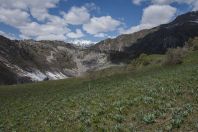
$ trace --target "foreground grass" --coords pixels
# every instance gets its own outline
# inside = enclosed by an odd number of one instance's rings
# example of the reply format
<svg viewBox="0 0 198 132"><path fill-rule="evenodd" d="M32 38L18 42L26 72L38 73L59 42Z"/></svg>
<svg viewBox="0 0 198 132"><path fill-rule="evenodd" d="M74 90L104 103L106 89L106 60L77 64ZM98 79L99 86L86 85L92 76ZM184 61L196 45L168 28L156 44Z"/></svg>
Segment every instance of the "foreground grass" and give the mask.
<svg viewBox="0 0 198 132"><path fill-rule="evenodd" d="M176 131L196 131L198 127L198 52L192 52L186 56L183 64L175 66L167 66L163 67L158 65L152 65L141 68L137 70L127 70L127 72L120 72L114 75L105 76L101 78L96 77L92 80L85 78L70 79L66 80L42 82L43 83L8 86L0 86L0 131L83 131L156 131L163 130L167 131L171 130Z"/></svg>

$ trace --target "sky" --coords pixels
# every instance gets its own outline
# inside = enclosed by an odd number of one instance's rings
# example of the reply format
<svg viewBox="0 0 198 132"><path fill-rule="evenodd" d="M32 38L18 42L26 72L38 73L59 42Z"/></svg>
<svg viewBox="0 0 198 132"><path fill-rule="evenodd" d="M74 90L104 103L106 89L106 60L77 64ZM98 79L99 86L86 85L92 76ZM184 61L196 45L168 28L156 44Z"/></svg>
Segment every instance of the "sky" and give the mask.
<svg viewBox="0 0 198 132"><path fill-rule="evenodd" d="M79 43L83 43L88 44L98 42L107 38L114 38L121 34L126 34L133 33L139 31L143 29L147 29L163 24L167 23L171 21L177 16L190 11L194 11L198 10L198 0L0 0L0 34L11 39L23 39L46 40L60 40L68 42Z"/></svg>

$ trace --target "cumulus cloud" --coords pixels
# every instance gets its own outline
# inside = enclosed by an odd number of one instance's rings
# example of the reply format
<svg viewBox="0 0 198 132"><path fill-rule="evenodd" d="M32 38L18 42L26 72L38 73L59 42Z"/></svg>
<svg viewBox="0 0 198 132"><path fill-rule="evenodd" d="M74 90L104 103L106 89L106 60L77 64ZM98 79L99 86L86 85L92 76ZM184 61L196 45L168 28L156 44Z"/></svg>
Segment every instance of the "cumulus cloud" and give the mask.
<svg viewBox="0 0 198 132"><path fill-rule="evenodd" d="M112 31L116 30L117 27L121 25L121 22L115 19L114 19L110 16L103 16L101 17L95 17L91 18L89 22L83 25L83 28L87 33L95 35L101 33Z"/></svg>
<svg viewBox="0 0 198 132"><path fill-rule="evenodd" d="M27 10L29 8L51 8L56 6L56 4L61 0L31 0L33 1L27 0L16 0L18 1L14 0L1 0L0 6L1 5L2 7L11 8L25 9Z"/></svg>
<svg viewBox="0 0 198 132"><path fill-rule="evenodd" d="M70 9L68 13L63 13L65 20L68 24L76 25L80 25L85 23L90 19L90 15L88 9L84 7L72 7L71 10Z"/></svg>
<svg viewBox="0 0 198 132"><path fill-rule="evenodd" d="M77 29L76 32L71 32L67 34L67 37L72 38L80 38L84 36L83 32L79 29Z"/></svg>
<svg viewBox="0 0 198 132"><path fill-rule="evenodd" d="M66 37L62 37L66 35L65 34L69 32L69 29L68 28L61 25L53 24L54 23L39 24L35 22L30 22L32 23L27 23L26 25L22 26L19 27L21 32L22 33L24 38L35 38L37 40L48 39L53 40L54 38L54 36L58 36L57 39L58 40L63 40L63 38L66 39ZM48 37L52 37L52 39L51 39Z"/></svg>
<svg viewBox="0 0 198 132"><path fill-rule="evenodd" d="M128 34L129 33L133 33L139 31L143 29L148 29L159 25L164 24L170 21L175 16L177 9L171 6L167 5L152 5L144 9L143 14L140 25L134 26L133 26L129 29L123 32L124 33Z"/></svg>
<svg viewBox="0 0 198 132"><path fill-rule="evenodd" d="M39 20L44 20L49 15L47 10L50 8L52 8L56 6L56 4L60 1L58 0L16 0L18 1L14 0L1 0L0 7L2 7L8 10L13 11L14 14L14 10L12 9L16 9L27 12L30 11L31 15L35 18ZM17 14L20 15L22 14Z"/></svg>
<svg viewBox="0 0 198 132"><path fill-rule="evenodd" d="M49 9L57 7L60 0L17 0L19 1L13 0L1 0L0 7L0 21L15 28L19 30L20 33L19 36L22 39L32 39L41 40L45 39L54 40L54 39L61 40L65 40L70 38L74 39L82 37L86 35L79 29L73 32L68 27L71 25L75 25L82 26L83 24L83 29L88 33L95 35L98 37L107 36L103 32L113 31L116 27L120 25L120 21L116 20L109 16L99 17L95 17L91 18L91 11L97 11L101 10L93 3L87 3L83 6L79 7L74 6L67 12L61 12L60 14L61 16L57 15L53 15L49 13Z"/></svg>
<svg viewBox="0 0 198 132"><path fill-rule="evenodd" d="M37 0L32 1L22 0L17 1L13 0L1 0L0 7L0 22L2 22L18 29L21 33L19 36L24 39L28 38L33 38L38 40L43 39L51 39L49 40L56 39L61 39L61 40L65 39L65 35L69 30L63 18L62 18L58 16L54 16L48 13L48 9L56 7L56 4L60 1L58 0L41 0L43 1ZM31 16L39 21L45 22L41 24L32 20Z"/></svg>
<svg viewBox="0 0 198 132"><path fill-rule="evenodd" d="M168 5L152 5L144 9L144 11L141 22L143 24L151 24L155 26L165 23L169 22L172 19L176 12L176 8L172 7Z"/></svg>
<svg viewBox="0 0 198 132"><path fill-rule="evenodd" d="M83 30L90 34L95 35L95 37L104 37L109 36L105 33L116 30L116 28L122 23L115 19L110 16L94 17L91 16L91 11L95 11L99 12L101 10L93 3L87 3L80 7L75 6L71 7L68 12L59 12L59 15L52 15L48 10L52 8L56 8L60 0L5 0L1 0L0 5L0 22L4 23L13 27L19 30L20 34L18 36L22 39L32 39L41 40L45 39L54 40L54 39L61 40L74 39L84 37L85 35L82 30L78 29L76 31L72 31L68 28L72 25L77 26L82 26Z"/></svg>
<svg viewBox="0 0 198 132"><path fill-rule="evenodd" d="M27 12L17 9L12 9L12 10L1 7L0 8L0 22L2 22L12 26L17 27L26 23L29 21L29 14Z"/></svg>
<svg viewBox="0 0 198 132"><path fill-rule="evenodd" d="M144 2L150 2L151 4L162 5L168 5L174 3L182 4L186 4L192 7L192 10L198 10L198 1L196 0L132 0L133 3L137 5L139 5Z"/></svg>

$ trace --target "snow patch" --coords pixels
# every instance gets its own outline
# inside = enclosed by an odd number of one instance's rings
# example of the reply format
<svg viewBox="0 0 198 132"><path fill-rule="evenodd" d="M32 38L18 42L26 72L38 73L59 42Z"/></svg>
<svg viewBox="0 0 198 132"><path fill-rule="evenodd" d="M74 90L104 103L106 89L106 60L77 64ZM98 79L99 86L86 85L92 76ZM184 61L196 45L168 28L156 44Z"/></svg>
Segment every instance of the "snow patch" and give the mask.
<svg viewBox="0 0 198 132"><path fill-rule="evenodd" d="M49 71L48 70L45 74L37 70L33 70L35 71L30 73L31 72L24 72L24 76L31 78L32 81L42 81L48 78L50 80L54 80L63 79L67 78L67 76L60 72L54 72L54 73Z"/></svg>
<svg viewBox="0 0 198 132"><path fill-rule="evenodd" d="M30 78L32 81L42 81L47 78L47 76L43 74L43 73L38 70L34 69L33 72L29 72L25 71L19 67L15 65L12 65L8 63L5 63L6 66L10 68L18 74L19 76L26 77Z"/></svg>
<svg viewBox="0 0 198 132"><path fill-rule="evenodd" d="M25 72L24 76L26 76L30 78L31 78L32 81L42 81L46 79L48 77L46 75L41 72L37 70L31 73L29 72Z"/></svg>
<svg viewBox="0 0 198 132"><path fill-rule="evenodd" d="M45 74L41 72L38 70L34 70L34 72L29 73L31 72L24 72L24 73L23 77L24 76L31 78L32 81L42 81L48 78L50 80L54 80L63 79L67 78L67 76L60 72L54 72L54 73L49 71L48 70Z"/></svg>
<svg viewBox="0 0 198 132"><path fill-rule="evenodd" d="M47 71L46 73L42 73L42 72L36 69L31 69L32 72L30 72L26 71L19 67L15 65L9 64L11 63L5 62L7 61L2 59L4 58L0 58L1 61L3 61L5 65L11 69L20 76L23 77L27 77L31 79L33 81L42 81L48 78L51 80L55 80L68 78L67 76L60 72L53 72Z"/></svg>
<svg viewBox="0 0 198 132"><path fill-rule="evenodd" d="M80 39L74 39L76 40L71 40L68 42L79 46L86 46L95 44L98 43L93 41Z"/></svg>
<svg viewBox="0 0 198 132"><path fill-rule="evenodd" d="M51 63L53 59L54 60L55 60L54 56L55 52L53 51L51 51L50 54L50 56L47 56L46 59L49 63Z"/></svg>
<svg viewBox="0 0 198 132"><path fill-rule="evenodd" d="M60 72L53 72L55 73L51 72L47 71L49 72L46 72L46 76L47 75L49 79L54 80L62 79L69 78L67 76Z"/></svg>

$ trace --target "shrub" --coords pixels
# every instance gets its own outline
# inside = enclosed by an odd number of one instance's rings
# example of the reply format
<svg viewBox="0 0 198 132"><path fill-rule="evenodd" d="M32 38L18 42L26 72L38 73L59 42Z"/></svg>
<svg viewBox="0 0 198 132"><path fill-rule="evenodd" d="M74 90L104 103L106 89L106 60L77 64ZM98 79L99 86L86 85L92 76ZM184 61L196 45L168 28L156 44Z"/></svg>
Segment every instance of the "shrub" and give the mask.
<svg viewBox="0 0 198 132"><path fill-rule="evenodd" d="M165 65L172 65L181 64L183 62L183 58L185 55L187 51L187 49L185 48L179 48L179 47L175 49L168 49L167 54L166 52L166 56L164 62Z"/></svg>
<svg viewBox="0 0 198 132"><path fill-rule="evenodd" d="M124 126L120 124L116 124L114 127L113 131L120 132L124 132Z"/></svg>
<svg viewBox="0 0 198 132"><path fill-rule="evenodd" d="M131 67L135 70L138 69L148 66L161 64L163 56L158 54L155 54L149 55L142 53L144 54L142 54L137 58L132 60L130 64L129 63L130 67Z"/></svg>
<svg viewBox="0 0 198 132"><path fill-rule="evenodd" d="M187 104L182 108L176 109L173 113L173 115L171 123L174 128L179 128L184 121L185 117L186 118L191 112L192 114L193 108L191 104Z"/></svg>
<svg viewBox="0 0 198 132"><path fill-rule="evenodd" d="M194 51L198 50L198 37L196 37L194 38L189 40L186 44L186 46L190 49Z"/></svg>
<svg viewBox="0 0 198 132"><path fill-rule="evenodd" d="M124 120L124 116L119 114L117 114L113 116L113 119L117 121L118 123L122 123Z"/></svg>
<svg viewBox="0 0 198 132"><path fill-rule="evenodd" d="M143 116L143 121L148 124L154 123L155 122L155 118L156 118L154 113L149 113Z"/></svg>
<svg viewBox="0 0 198 132"><path fill-rule="evenodd" d="M148 55L147 55L143 53L144 54L142 54L136 59L132 62L136 67L139 67L146 66L150 64L150 60L147 59Z"/></svg>

